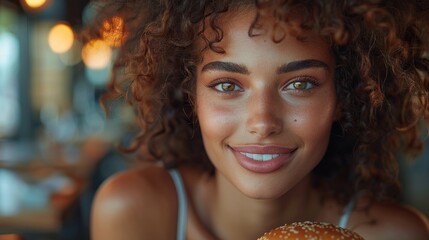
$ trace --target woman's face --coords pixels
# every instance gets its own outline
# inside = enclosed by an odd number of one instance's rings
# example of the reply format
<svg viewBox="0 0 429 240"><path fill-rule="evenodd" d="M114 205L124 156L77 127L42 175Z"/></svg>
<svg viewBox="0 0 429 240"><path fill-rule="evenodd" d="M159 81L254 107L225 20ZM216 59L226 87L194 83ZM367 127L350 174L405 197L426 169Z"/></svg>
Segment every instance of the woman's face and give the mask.
<svg viewBox="0 0 429 240"><path fill-rule="evenodd" d="M248 197L266 199L279 197L300 182L319 162L325 153L329 139L330 131L336 110L336 97L334 83L334 58L329 46L320 36L310 32L306 33L305 40L298 40L292 36L288 36L279 43L273 43L271 31L267 30L260 36L248 37L248 31L255 13L249 10L238 14L231 14L223 17L221 24L225 36L218 46L225 50L224 55L207 49L203 54L203 62L197 66L196 99L196 110L206 151L216 169L219 176L226 179Z"/></svg>

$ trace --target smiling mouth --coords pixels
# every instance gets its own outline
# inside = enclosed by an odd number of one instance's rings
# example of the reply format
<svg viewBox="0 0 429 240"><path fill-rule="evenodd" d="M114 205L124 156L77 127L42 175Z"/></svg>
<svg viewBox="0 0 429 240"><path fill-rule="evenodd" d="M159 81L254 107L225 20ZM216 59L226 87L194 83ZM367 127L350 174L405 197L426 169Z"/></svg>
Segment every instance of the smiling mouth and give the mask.
<svg viewBox="0 0 429 240"><path fill-rule="evenodd" d="M269 161L276 158L280 156L280 154L258 154L243 152L238 152L241 154L247 157L257 161Z"/></svg>
<svg viewBox="0 0 429 240"><path fill-rule="evenodd" d="M273 172L281 168L291 162L294 157L297 148L293 148L276 145L256 145L252 144L250 145L243 145L229 146L233 153L238 163L244 168L252 172L257 173L268 173Z"/></svg>

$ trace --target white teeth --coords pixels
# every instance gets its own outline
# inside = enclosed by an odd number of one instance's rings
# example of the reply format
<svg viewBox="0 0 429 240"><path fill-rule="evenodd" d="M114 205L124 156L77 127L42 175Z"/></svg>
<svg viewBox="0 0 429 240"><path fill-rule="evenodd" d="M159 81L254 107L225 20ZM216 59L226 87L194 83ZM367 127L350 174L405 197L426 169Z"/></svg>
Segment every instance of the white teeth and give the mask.
<svg viewBox="0 0 429 240"><path fill-rule="evenodd" d="M280 154L254 154L243 152L239 152L242 154L249 158L250 158L257 161L267 161L271 160L280 156Z"/></svg>

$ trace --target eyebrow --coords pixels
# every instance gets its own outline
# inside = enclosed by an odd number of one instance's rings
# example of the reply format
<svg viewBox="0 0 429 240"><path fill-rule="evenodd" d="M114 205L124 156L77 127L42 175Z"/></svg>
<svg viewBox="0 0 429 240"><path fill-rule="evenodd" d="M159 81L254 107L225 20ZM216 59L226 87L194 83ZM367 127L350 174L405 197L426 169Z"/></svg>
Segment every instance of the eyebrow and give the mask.
<svg viewBox="0 0 429 240"><path fill-rule="evenodd" d="M225 71L235 73L245 74L249 74L250 73L246 66L230 62L215 61L207 64L202 68L202 72L209 71Z"/></svg>
<svg viewBox="0 0 429 240"><path fill-rule="evenodd" d="M280 74L301 70L309 68L320 68L329 69L329 65L322 61L313 59L308 59L306 60L294 61L287 64L281 66L277 69L277 73ZM223 71L242 74L251 74L247 67L240 64L229 62L218 61L214 61L207 64L202 67L202 72L211 71Z"/></svg>
<svg viewBox="0 0 429 240"><path fill-rule="evenodd" d="M279 74L291 72L309 68L323 68L329 70L329 65L324 62L319 60L311 59L307 59L309 60L294 61L287 64L285 64L281 66L277 69L277 73Z"/></svg>

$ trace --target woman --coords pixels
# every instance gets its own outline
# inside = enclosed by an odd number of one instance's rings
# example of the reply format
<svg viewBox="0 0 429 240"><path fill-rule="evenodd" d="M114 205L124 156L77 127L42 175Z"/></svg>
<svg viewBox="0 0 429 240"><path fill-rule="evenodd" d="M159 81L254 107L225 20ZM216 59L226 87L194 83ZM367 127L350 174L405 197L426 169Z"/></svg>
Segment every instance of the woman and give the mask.
<svg viewBox="0 0 429 240"><path fill-rule="evenodd" d="M269 229L288 223L302 221L328 222L352 229L367 239L429 239L428 220L416 211L391 201L398 190L395 154L398 148L405 153L413 153L420 145L418 133L421 121L428 118L428 61L424 56L425 47L424 30L415 11L423 7L399 1L232 1L125 1L116 14L128 14L127 39L118 58L108 98L125 96L136 108L142 129L131 149L143 151L143 161L154 161L153 166L128 171L114 176L103 185L97 194L92 213L92 239L255 239Z"/></svg>

